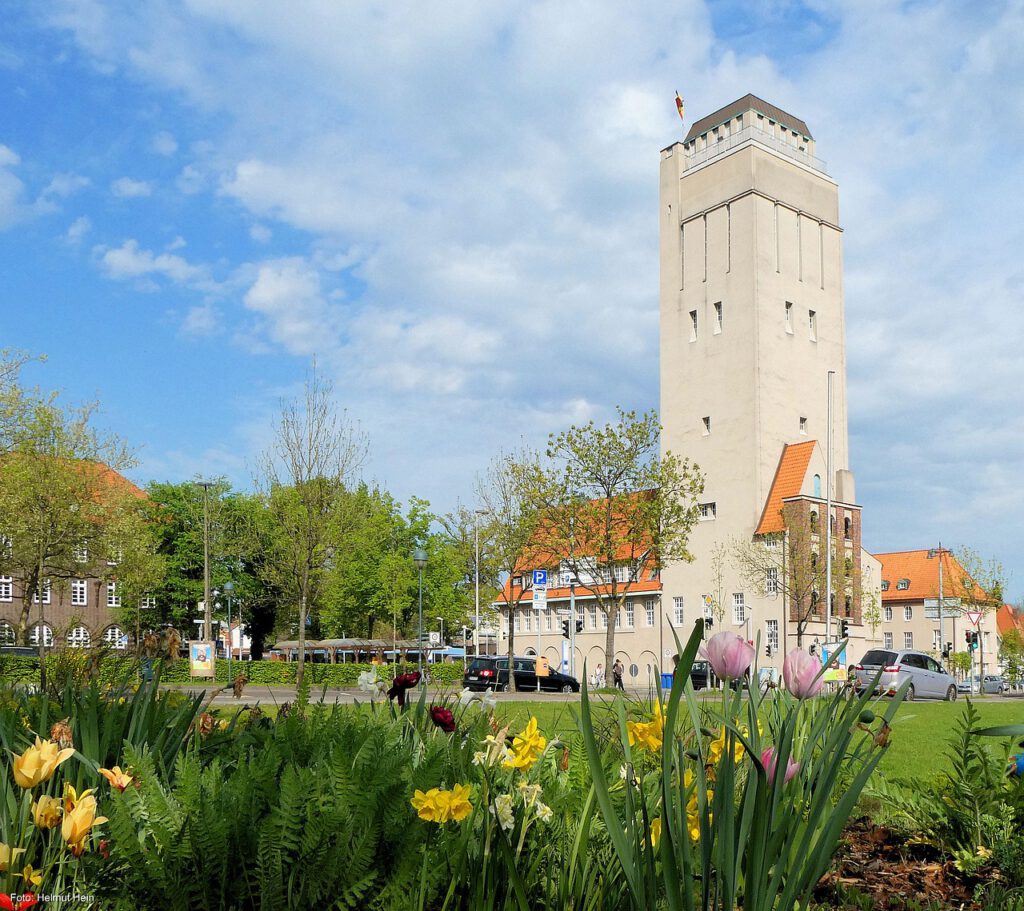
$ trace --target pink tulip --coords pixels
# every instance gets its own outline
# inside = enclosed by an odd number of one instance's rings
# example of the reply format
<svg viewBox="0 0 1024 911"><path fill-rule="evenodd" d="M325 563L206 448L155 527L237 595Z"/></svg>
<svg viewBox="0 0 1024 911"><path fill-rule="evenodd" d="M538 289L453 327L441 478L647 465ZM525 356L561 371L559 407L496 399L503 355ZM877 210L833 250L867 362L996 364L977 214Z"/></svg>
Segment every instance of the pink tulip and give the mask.
<svg viewBox="0 0 1024 911"><path fill-rule="evenodd" d="M716 676L722 679L728 680L740 678L748 671L754 657L754 649L750 644L734 633L724 631L714 635L701 650L702 655L709 661Z"/></svg>
<svg viewBox="0 0 1024 911"><path fill-rule="evenodd" d="M769 747L761 753L761 763L765 768L769 781L774 781L776 766L776 751L774 747ZM800 762L793 760L791 756L787 761L787 766L785 771L783 784L788 783L799 771L801 766Z"/></svg>
<svg viewBox="0 0 1024 911"><path fill-rule="evenodd" d="M783 675L786 687L798 700L817 695L823 686L823 678L820 674L822 667L820 660L799 648L795 648L788 653L785 659L783 669Z"/></svg>

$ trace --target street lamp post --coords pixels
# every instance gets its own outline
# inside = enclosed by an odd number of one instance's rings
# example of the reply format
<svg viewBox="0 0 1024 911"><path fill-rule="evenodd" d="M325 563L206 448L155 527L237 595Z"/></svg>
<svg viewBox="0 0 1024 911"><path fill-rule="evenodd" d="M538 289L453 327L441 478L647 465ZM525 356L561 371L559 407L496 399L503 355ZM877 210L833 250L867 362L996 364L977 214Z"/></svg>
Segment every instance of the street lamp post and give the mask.
<svg viewBox="0 0 1024 911"><path fill-rule="evenodd" d="M439 616L434 619L438 619L440 623L440 644L443 651L445 649L444 632L444 618Z"/></svg>
<svg viewBox="0 0 1024 911"><path fill-rule="evenodd" d="M214 483L210 481L196 481L197 485L203 488L203 537L204 559L204 609L203 638L207 641L212 640L212 605L210 584L209 527L208 490Z"/></svg>
<svg viewBox="0 0 1024 911"><path fill-rule="evenodd" d="M421 684L423 684L423 607L422 602L423 580L423 572L427 563L427 556L425 550L418 545L413 551L413 561L418 571L419 583L418 606L418 666Z"/></svg>
<svg viewBox="0 0 1024 911"><path fill-rule="evenodd" d="M228 631L227 656L228 661L227 668L228 684L230 685L232 681L232 647L231 606L232 595L234 588L233 582L229 580L224 585L224 590L226 595L227 601Z"/></svg>
<svg viewBox="0 0 1024 911"><path fill-rule="evenodd" d="M475 586L475 614L474 637L474 657L479 657L480 602L480 585L479 562L480 558L479 537L479 516L486 515L486 510L476 509L474 513L475 555L474 564Z"/></svg>

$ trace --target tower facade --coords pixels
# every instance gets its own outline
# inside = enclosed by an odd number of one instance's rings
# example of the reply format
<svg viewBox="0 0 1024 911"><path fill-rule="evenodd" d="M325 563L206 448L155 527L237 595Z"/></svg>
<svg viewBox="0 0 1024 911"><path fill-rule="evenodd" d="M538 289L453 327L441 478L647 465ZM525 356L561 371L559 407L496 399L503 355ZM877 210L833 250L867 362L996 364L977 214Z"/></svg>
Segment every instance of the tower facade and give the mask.
<svg viewBox="0 0 1024 911"><path fill-rule="evenodd" d="M782 508L806 499L805 517L826 501L827 378L832 371L832 498L851 507L855 496L849 471L841 229L839 225L838 187L815 154L815 143L806 123L750 94L694 123L684 140L662 150L660 176L660 367L662 448L697 462L706 476L700 521L690 539L695 562L670 566L663 571L662 607L688 628L698 616L716 616L716 626L776 644L775 656L792 643L793 604L787 605L770 579L763 585L751 585L731 557L736 541L750 542L765 530L783 533ZM856 535L849 534L850 557L860 577L859 509L851 508L839 520L855 515ZM824 535L813 543L824 560ZM838 615L855 613L841 599Z"/></svg>

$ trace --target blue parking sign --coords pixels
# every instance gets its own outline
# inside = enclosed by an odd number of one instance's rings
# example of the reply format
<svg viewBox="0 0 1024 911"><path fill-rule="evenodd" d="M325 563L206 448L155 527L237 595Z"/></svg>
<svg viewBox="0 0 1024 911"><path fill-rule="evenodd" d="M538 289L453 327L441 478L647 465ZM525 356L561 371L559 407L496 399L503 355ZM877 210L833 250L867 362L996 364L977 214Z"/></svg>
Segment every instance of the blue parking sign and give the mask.
<svg viewBox="0 0 1024 911"><path fill-rule="evenodd" d="M533 584L535 587L542 586L547 586L547 570L533 570Z"/></svg>

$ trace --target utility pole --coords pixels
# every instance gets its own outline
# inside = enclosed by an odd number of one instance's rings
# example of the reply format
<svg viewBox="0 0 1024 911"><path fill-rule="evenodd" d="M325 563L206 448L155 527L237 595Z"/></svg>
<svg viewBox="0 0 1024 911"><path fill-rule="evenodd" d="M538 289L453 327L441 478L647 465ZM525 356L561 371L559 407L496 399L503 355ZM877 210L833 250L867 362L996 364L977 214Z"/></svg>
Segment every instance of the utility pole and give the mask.
<svg viewBox="0 0 1024 911"><path fill-rule="evenodd" d="M832 397L833 378L836 372L829 370L827 376L827 413L826 478L826 515L825 519L826 543L826 618L825 644L830 644L832 637L832 486L833 482L832 453L833 424L832 413L833 395Z"/></svg>
<svg viewBox="0 0 1024 911"><path fill-rule="evenodd" d="M212 606L210 582L209 535L209 515L208 492L213 483L209 481L197 481L197 485L203 488L203 536L204 558L204 604L203 639L208 642L212 637Z"/></svg>

